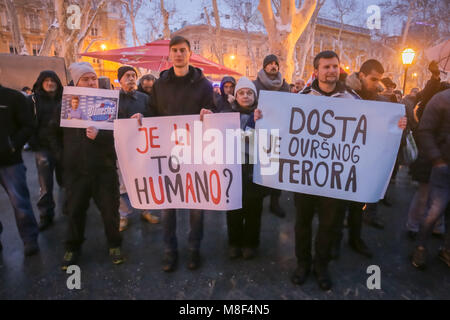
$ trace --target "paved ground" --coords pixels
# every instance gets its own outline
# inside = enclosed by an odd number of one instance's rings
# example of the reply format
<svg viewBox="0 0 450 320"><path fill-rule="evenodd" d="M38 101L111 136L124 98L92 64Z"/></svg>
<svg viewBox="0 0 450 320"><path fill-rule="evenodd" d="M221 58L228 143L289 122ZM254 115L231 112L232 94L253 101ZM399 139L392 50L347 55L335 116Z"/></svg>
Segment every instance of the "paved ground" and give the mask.
<svg viewBox="0 0 450 320"><path fill-rule="evenodd" d="M210 211L205 218L205 234L202 251L204 262L202 269L192 272L185 267L186 251L187 215L183 212L178 213L180 260L178 272L166 274L161 271L162 245L162 230L160 225L143 224L136 215L132 220L132 225L124 234L124 251L127 256L127 263L119 266L113 266L108 257L102 223L98 211L92 205L88 213L87 238L80 263L82 289L70 291L66 286L67 275L58 268L64 252L63 245L66 221L58 209L55 226L40 235L41 254L30 258L24 258L22 244L17 231L11 207L4 191L0 191L0 218L5 228L2 237L4 249L0 256L0 299L249 299L450 299L450 269L437 259L437 251L442 241L437 239L431 239L429 266L425 272L415 270L409 263L408 256L414 244L406 238L404 226L409 202L414 190L402 171L395 186L391 187L390 194L396 205L390 208L380 206L382 216L387 221L385 230L381 231L364 226L363 236L376 255L373 259L367 259L356 254L344 243L340 260L331 263L330 269L335 285L331 291L321 292L312 276L302 288L291 284L289 277L296 265L294 255L294 208L291 194L283 191L282 202L288 213L287 219L279 219L268 212L268 198L265 202L262 225L260 256L252 261L229 261L226 256L227 242L225 214ZM27 175L33 203L36 203L39 191L33 155L27 152L24 154L28 170ZM370 290L365 286L368 275L365 271L369 265L378 265L381 269L381 290Z"/></svg>

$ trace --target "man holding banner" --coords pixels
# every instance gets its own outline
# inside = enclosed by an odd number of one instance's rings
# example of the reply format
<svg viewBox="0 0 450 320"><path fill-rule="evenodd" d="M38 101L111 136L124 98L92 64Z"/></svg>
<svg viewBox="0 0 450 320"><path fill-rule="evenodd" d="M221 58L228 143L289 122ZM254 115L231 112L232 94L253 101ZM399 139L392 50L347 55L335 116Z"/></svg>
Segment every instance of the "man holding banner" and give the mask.
<svg viewBox="0 0 450 320"><path fill-rule="evenodd" d="M153 115L153 113L150 108L149 96L136 90L137 71L133 67L129 66L123 66L118 69L118 79L121 86L119 100L118 119L131 118L137 118L139 122L144 117L149 117ZM120 231L125 230L129 225L128 215L132 214L134 210L130 203L129 197L126 189L124 185L122 176L120 170L118 172L120 184L120 204L119 208L120 216ZM155 224L159 223L159 217L152 215L150 211L146 210L141 211L141 219L150 223Z"/></svg>
<svg viewBox="0 0 450 320"><path fill-rule="evenodd" d="M169 42L169 58L174 66L168 70L161 72L160 78L155 83L153 89L152 104L157 116L167 116L200 114L202 118L204 114L212 113L209 109L214 108L212 85L206 78L201 70L189 65L189 60L192 54L190 44L188 40L180 36L176 36ZM164 237L165 252L163 262L163 271L170 272L176 269L178 257L177 248L176 225L176 209L164 209L162 212L162 222ZM200 245L203 235L203 210L191 209L189 212L190 223L189 244L189 258L187 266L192 270L197 269L200 265Z"/></svg>
<svg viewBox="0 0 450 320"><path fill-rule="evenodd" d="M320 288L328 291L332 285L328 270L331 246L337 232L339 215L337 211L340 199L354 202L376 202L383 196L394 164L401 134L397 126L404 125L404 120L397 122L404 112L400 105L385 104L361 101L356 93L348 89L338 81L339 73L339 58L335 52L326 51L318 54L314 59L315 79L310 88L303 90L304 95L293 95L278 93L262 92L255 119L260 119L264 110L264 118L257 122L256 129L271 129L276 128L279 132L277 152L271 165L279 168L273 173L264 173L262 164L256 163L254 173L254 182L296 192L295 199L297 214L295 231L296 237L296 253L298 265L292 277L294 283L300 285L306 281L312 265ZM319 215L319 224L315 242L315 257L312 259L312 220L316 209ZM286 112L280 112L281 108L286 108ZM370 178L371 184L366 183ZM373 173L370 177L364 176Z"/></svg>
<svg viewBox="0 0 450 320"><path fill-rule="evenodd" d="M257 95L259 95L260 90L276 91L283 92L291 92L288 84L283 77L279 70L279 60L277 56L273 54L269 54L264 58L263 63L263 67L258 73L257 78L254 82L257 91ZM270 195L270 211L275 215L281 218L285 218L286 214L284 210L281 206L279 202L281 195L281 190L272 188L266 191L268 191Z"/></svg>

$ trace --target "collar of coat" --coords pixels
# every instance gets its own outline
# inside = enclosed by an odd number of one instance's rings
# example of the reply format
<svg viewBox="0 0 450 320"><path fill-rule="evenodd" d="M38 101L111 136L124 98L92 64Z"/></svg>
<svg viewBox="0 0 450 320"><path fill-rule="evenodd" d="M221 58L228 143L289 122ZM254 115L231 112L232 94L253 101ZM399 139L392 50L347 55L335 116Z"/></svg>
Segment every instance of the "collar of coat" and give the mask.
<svg viewBox="0 0 450 320"><path fill-rule="evenodd" d="M318 96L341 97L346 97L356 99L361 99L361 98L355 91L350 88L346 87L342 82L338 81L335 88L332 93L328 95L322 91L319 87L317 78L315 79L312 84L311 86L307 87L302 91L299 93L304 94L309 94Z"/></svg>

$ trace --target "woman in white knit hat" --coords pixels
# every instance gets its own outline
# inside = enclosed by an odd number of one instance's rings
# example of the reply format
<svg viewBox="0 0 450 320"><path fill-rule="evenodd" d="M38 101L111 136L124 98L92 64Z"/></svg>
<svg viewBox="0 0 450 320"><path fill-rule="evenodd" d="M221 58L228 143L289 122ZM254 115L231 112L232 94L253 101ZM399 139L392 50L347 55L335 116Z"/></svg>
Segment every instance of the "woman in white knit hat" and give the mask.
<svg viewBox="0 0 450 320"><path fill-rule="evenodd" d="M227 212L227 220L229 243L230 247L229 252L229 259L235 259L242 256L246 259L252 259L257 253L257 249L259 245L261 218L263 206L264 187L258 185L253 183L253 165L249 163L247 139L246 142L246 151L245 162L242 166L242 188L243 192L242 197L243 208ZM254 128L254 117L253 113L257 106L257 91L255 85L248 78L244 77L237 82L235 90L235 100L231 105L231 110L223 110L223 112L240 112L240 117L241 129L245 131L250 130Z"/></svg>

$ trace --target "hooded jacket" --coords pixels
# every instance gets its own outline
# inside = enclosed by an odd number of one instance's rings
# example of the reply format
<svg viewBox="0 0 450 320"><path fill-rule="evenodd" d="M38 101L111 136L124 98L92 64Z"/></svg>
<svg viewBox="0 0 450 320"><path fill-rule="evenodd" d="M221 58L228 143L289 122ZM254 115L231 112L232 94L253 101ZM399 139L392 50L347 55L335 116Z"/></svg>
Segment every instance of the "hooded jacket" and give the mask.
<svg viewBox="0 0 450 320"><path fill-rule="evenodd" d="M345 85L350 89L357 93L360 98L364 100L380 101L389 102L389 99L380 95L376 93L365 91L362 86L361 81L359 78L359 73L354 73L352 74L346 78ZM382 88L380 84L380 89Z"/></svg>
<svg viewBox="0 0 450 320"><path fill-rule="evenodd" d="M63 87L59 78L55 72L51 71L42 71L38 77L33 87L33 94L28 97L29 105L31 106L34 120L35 129L29 143L33 151L37 151L41 149L49 150L51 144L49 136L50 124L54 113L57 108L60 108L62 99ZM42 85L46 78L51 78L56 82L57 86L55 93L51 95L44 90Z"/></svg>
<svg viewBox="0 0 450 320"><path fill-rule="evenodd" d="M153 87L153 92L151 102L152 108L155 112L157 116L162 116L185 115L199 114L202 108L214 110L213 95L213 91L211 83L206 78L200 69L189 65L189 70L188 74L182 77L176 77L173 67L160 73L160 78L156 80Z"/></svg>
<svg viewBox="0 0 450 320"><path fill-rule="evenodd" d="M227 76L223 78L221 82L220 87L221 94L219 98L216 102L216 105L215 112L223 112L223 110L229 110L227 111L228 113L231 109L231 105L228 100L228 96L224 91L224 85L227 83L232 83L235 87L236 85L236 81L233 77L229 76Z"/></svg>
<svg viewBox="0 0 450 320"><path fill-rule="evenodd" d="M0 85L0 167L14 165L22 162L22 157L21 152L24 145L31 135L33 131L33 124L31 108L28 104L26 97L18 91L4 87Z"/></svg>
<svg viewBox="0 0 450 320"><path fill-rule="evenodd" d="M442 160L449 164L450 164L450 89L447 89L437 94L428 102L418 128L419 143L419 147L425 156L431 161Z"/></svg>

